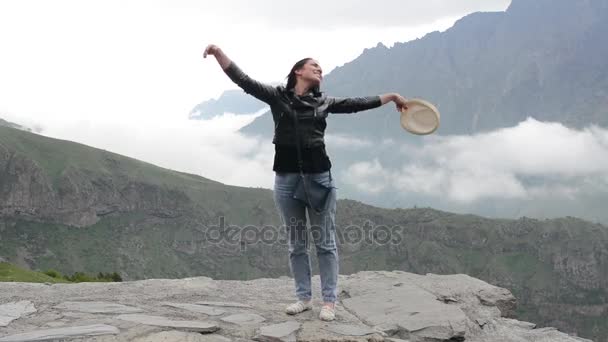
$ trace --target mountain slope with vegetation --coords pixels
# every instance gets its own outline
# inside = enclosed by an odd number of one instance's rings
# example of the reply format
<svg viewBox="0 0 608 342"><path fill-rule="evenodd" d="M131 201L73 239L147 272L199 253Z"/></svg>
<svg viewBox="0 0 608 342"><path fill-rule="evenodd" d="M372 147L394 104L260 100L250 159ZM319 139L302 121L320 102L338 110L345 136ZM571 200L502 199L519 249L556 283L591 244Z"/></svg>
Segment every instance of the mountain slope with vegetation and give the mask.
<svg viewBox="0 0 608 342"><path fill-rule="evenodd" d="M126 280L153 278L179 278L202 275L220 279L246 279L289 275L284 231L280 226L270 190L229 186L198 176L162 168L106 151L67 141L54 139L7 127L0 127L0 256L9 262L31 269L54 269L64 274L80 271L90 274L117 272ZM400 270L418 273L465 273L512 291L520 299L518 317L545 326L557 326L563 331L602 340L607 338L608 296L608 229L604 226L573 218L500 220L470 215L461 215L425 208L401 209L382 209L351 200L340 200L338 204L337 227L341 260L341 273L348 274L362 270Z"/></svg>

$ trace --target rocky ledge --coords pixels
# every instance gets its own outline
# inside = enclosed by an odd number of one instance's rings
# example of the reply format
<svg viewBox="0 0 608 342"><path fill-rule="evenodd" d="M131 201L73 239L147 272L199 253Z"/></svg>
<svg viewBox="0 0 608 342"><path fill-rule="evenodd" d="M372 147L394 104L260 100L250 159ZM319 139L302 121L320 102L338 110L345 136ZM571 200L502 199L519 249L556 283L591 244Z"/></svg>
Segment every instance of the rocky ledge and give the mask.
<svg viewBox="0 0 608 342"><path fill-rule="evenodd" d="M252 340L263 341L377 341L401 342L436 341L484 341L501 342L542 341L561 342L590 341L560 332L553 328L536 328L534 324L513 319L516 300L509 291L465 275L420 275L397 271L393 272L364 272L340 277L340 301L337 307L337 319L331 323L318 320L320 302L316 301L314 309L295 316L287 316L282 309L293 300L293 279L286 277L245 281L214 280L206 277L178 279L153 279L115 283L46 284L26 283L0 283L0 341L147 341L202 341L219 342ZM313 279L315 295L319 294L319 279L317 275Z"/></svg>

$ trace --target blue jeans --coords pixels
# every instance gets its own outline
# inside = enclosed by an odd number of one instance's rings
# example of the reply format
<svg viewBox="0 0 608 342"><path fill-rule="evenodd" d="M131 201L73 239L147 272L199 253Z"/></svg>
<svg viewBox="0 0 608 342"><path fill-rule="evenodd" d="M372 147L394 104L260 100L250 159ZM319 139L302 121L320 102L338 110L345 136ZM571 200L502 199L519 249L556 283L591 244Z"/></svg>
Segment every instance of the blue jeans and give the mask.
<svg viewBox="0 0 608 342"><path fill-rule="evenodd" d="M295 281L296 297L300 300L310 300L312 296L311 287L311 274L310 257L308 253L309 242L306 213L308 212L310 226L310 232L315 245L319 265L323 302L335 302L337 298L338 258L335 221L336 207L336 188L334 187L329 195L329 209L322 214L318 214L306 207L304 203L292 197L296 183L300 177L299 173L291 173L275 172L274 200L283 224L287 228L290 268ZM310 173L305 175L327 186L334 186L334 180L330 180L329 171L318 173Z"/></svg>

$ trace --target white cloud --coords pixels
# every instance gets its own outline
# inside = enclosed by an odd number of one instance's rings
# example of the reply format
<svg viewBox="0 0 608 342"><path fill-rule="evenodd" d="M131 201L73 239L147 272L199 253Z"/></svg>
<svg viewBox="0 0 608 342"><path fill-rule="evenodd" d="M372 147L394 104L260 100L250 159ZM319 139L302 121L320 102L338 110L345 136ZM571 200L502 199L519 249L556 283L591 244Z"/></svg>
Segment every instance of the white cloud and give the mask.
<svg viewBox="0 0 608 342"><path fill-rule="evenodd" d="M43 121L47 117L94 121L102 119L125 120L178 120L187 116L193 106L208 98L219 96L223 90L237 88L223 73L213 59L202 60L203 48L210 43L217 43L254 78L267 82L281 82L295 61L307 56L316 57L327 72L355 58L366 48L381 42L388 45L417 38L430 31L447 29L460 16L472 11L506 7L507 0L478 1L468 0L407 1L396 4L396 0L382 0L371 5L346 1L321 2L317 0L304 4L268 0L252 2L242 0L222 1L165 0L155 1L136 0L80 1L9 0L0 2L0 110L25 118L32 117ZM362 16L370 25L360 26ZM390 25L382 25L388 19L393 20Z"/></svg>
<svg viewBox="0 0 608 342"><path fill-rule="evenodd" d="M470 202L493 198L513 199L558 197L571 199L584 192L605 191L608 186L608 130L594 126L581 130L570 129L558 123L541 122L530 118L516 126L471 136L446 136L428 140L423 147L416 149L406 146L401 146L411 158L399 168L386 168L377 160L355 163L349 167L343 181L348 182L362 191L373 193L398 190L405 193L410 192L439 197L458 202Z"/></svg>
<svg viewBox="0 0 608 342"><path fill-rule="evenodd" d="M254 20L262 24L282 29L306 26L324 29L330 29L348 27L362 27L366 28L412 26L421 25L441 18L461 16L474 11L500 11L505 10L511 1L507 0L427 0L423 1L415 0L381 0L373 2L366 0L332 1L320 0L309 0L304 3L295 3L286 1L260 0L254 2L245 0L229 0L223 2L228 6L222 6L220 13L245 19ZM251 19L251 13L257 14Z"/></svg>
<svg viewBox="0 0 608 342"><path fill-rule="evenodd" d="M429 136L421 146L409 145L398 146L387 139L381 144L355 140L347 136L328 136L327 145L331 149L330 156L351 151L354 143L362 160L349 166L337 177L350 198L366 198L368 203L387 196L392 206L400 206L420 200L418 195L427 197L434 207L451 208L458 211L475 212L476 204L483 205L485 200L525 203L530 200L567 205L582 199L591 199L608 192L608 130L592 126L582 130L569 129L560 124L541 122L529 118L516 126L471 136ZM8 115L7 120L28 126L33 122L40 124L45 135L75 141L139 159L164 167L196 174L231 185L273 189L274 177L272 170L274 147L270 141L243 136L237 130L252 121L257 115L225 115L204 121L181 120L175 121L150 120L143 122L131 120L113 121L70 120L47 118L42 122ZM531 210L533 215L543 216L543 211Z"/></svg>
<svg viewBox="0 0 608 342"><path fill-rule="evenodd" d="M358 149L364 147L368 147L372 145L371 141L364 140L359 138L336 134L326 134L325 139L326 143L335 147L345 149Z"/></svg>
<svg viewBox="0 0 608 342"><path fill-rule="evenodd" d="M42 134L51 137L70 140L110 151L148 162L163 167L199 175L213 180L232 185L254 187L272 188L274 180L272 170L274 149L272 143L248 137L236 132L243 126L254 120L260 113L248 115L239 115L227 114L208 120L180 120L164 121L154 119L142 122L131 120L118 121L110 120L98 120L94 121L86 119L70 120L47 118L42 121L7 115L7 120L31 127L31 123L35 122L42 127Z"/></svg>

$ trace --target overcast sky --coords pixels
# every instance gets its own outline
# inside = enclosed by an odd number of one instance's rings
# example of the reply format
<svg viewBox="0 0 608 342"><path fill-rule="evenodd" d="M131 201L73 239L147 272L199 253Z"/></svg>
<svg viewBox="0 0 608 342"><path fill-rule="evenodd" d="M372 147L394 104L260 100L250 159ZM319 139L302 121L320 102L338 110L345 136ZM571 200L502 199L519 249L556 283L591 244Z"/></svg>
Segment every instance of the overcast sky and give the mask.
<svg viewBox="0 0 608 342"><path fill-rule="evenodd" d="M254 78L270 82L282 81L294 62L306 56L316 57L327 72L357 57L364 49L382 42L387 46L419 37L431 31L448 29L458 18L475 11L499 11L507 8L511 0L410 0L344 1L310 0L303 2L264 0L259 1L233 0L220 1L164 0L53 1L3 0L0 5L0 117L9 115L43 120L49 117L97 121L123 122L155 119L170 120L186 118L193 106L234 86L221 71L214 59L202 59L202 51L208 43L218 44Z"/></svg>
<svg viewBox="0 0 608 342"><path fill-rule="evenodd" d="M388 46L420 37L431 31L448 29L458 18L475 11L501 11L508 7L510 0L407 0L347 1L309 0L296 7L294 2L232 0L228 1L159 0L155 1L2 1L0 5L0 118L31 126L42 126L46 135L84 143L173 169L197 174L229 184L272 188L274 175L271 171L274 151L273 144L241 135L236 131L262 113L237 116L228 114L205 121L187 121L190 110L201 101L220 95L223 90L235 88L213 59L202 59L203 48L210 43L216 43L252 77L267 82L281 81L294 62L308 56L318 58L327 73L357 57L363 50L381 42ZM422 194L465 204L492 198L571 198L580 194L608 190L608 130L594 127L574 131L558 123L545 123L529 119L513 127L471 136L430 137L414 158L398 168L389 167L376 160L361 160L345 167L348 174L341 174L339 182L348 183L369 194L391 191ZM345 136L328 136L327 141L335 151L345 146L363 149L379 145ZM412 154L412 146L394 146L389 143L384 147L392 151ZM544 177L549 180L539 185L524 182L531 177Z"/></svg>

